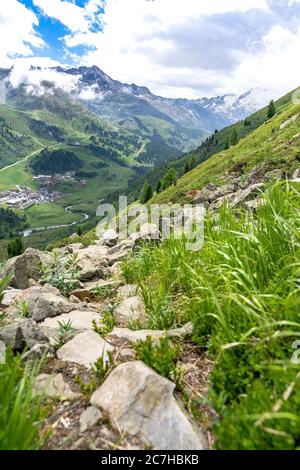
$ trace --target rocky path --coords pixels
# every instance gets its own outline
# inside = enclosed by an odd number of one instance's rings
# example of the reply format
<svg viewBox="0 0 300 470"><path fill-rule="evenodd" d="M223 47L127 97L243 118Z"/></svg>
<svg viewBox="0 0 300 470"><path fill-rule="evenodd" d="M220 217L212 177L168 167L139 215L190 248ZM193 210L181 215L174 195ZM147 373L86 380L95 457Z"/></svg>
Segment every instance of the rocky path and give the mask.
<svg viewBox="0 0 300 470"><path fill-rule="evenodd" d="M130 328L133 321L143 323L148 316L136 285L125 285L120 270L120 263L135 247L139 240L139 233L131 239L118 242L114 233L105 233L99 242L86 248L79 244L70 245L60 251L61 260L67 260L70 255L76 255L80 272L80 283L70 294L64 295L56 288L49 284L41 284L40 264L50 265L52 261L51 254L29 249L22 255L9 261L5 268L5 275L11 275L10 288L6 291L1 308L5 316L0 325L0 349L2 356L5 348L10 347L17 352L25 351L25 361L47 356L36 384L35 393L44 394L51 411L43 424L42 433L51 433L44 448L61 449L120 449L199 450L211 447L211 435L203 423L200 428L193 416L192 405L198 407L198 411L210 421L213 413L205 403L211 365L205 354L190 341L192 330L191 323L170 331L134 330ZM172 381L158 374L139 359L132 345L139 340L144 340L149 336L156 342L166 335L182 343L182 350L178 361L182 369L182 387L178 390ZM111 331L106 331L107 323L105 312L113 310L116 324ZM150 225L143 229L143 237L147 229L152 230Z"/></svg>

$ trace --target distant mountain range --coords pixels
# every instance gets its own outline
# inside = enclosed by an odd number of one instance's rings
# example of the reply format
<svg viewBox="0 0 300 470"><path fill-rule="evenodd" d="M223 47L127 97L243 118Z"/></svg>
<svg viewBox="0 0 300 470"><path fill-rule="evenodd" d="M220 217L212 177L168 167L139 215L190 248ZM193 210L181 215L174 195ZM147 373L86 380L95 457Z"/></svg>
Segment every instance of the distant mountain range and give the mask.
<svg viewBox="0 0 300 470"><path fill-rule="evenodd" d="M195 100L165 98L154 94L146 87L123 83L111 78L96 66L89 67L69 68L58 67L50 68L28 67L24 70L18 66L8 70L0 69L0 79L5 86L7 99L17 102L18 106L22 108L22 100L28 107L28 97L33 97L35 102L37 97L54 94L60 90L71 96L100 117L108 121L118 123L122 126L142 130L146 127L150 133L162 128L162 122L169 128L168 144L185 151L195 148L207 135L237 121L262 108L274 97L271 91L257 88L248 91L240 96L231 94L213 98L203 98ZM1 98L3 102L3 84L1 90ZM24 93L28 96L24 101Z"/></svg>

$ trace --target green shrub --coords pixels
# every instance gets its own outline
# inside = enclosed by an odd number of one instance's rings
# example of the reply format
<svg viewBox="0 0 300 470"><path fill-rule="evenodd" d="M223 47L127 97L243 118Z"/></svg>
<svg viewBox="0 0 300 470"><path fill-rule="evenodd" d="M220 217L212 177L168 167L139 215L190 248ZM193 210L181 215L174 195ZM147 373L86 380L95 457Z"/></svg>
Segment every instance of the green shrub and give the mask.
<svg viewBox="0 0 300 470"><path fill-rule="evenodd" d="M78 266L78 259L77 255L70 255L66 261L61 258L56 252L52 256L52 263L46 266L42 266L42 282L48 283L57 288L64 294L68 294L74 290L79 284L79 279L80 269Z"/></svg>
<svg viewBox="0 0 300 470"><path fill-rule="evenodd" d="M164 377L177 381L179 374L176 364L180 355L181 351L180 345L174 345L168 337L162 337L156 345L149 335L144 341L142 340L133 344L133 347L137 354L138 359L142 360L147 365Z"/></svg>

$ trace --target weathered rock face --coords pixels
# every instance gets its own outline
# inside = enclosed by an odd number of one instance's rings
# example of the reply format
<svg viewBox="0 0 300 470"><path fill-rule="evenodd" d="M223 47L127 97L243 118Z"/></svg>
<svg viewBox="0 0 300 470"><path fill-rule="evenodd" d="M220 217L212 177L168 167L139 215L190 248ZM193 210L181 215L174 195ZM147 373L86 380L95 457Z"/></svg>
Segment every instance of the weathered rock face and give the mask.
<svg viewBox="0 0 300 470"><path fill-rule="evenodd" d="M66 299L60 294L59 290L49 285L43 286L35 286L25 290L21 294L21 295L15 298L15 302L19 304L25 303L27 311L29 317L38 322L50 317L54 317L64 313L68 313L76 308L73 304Z"/></svg>
<svg viewBox="0 0 300 470"><path fill-rule="evenodd" d="M108 415L112 423L116 423L121 430L132 436L137 436L146 444L157 450L201 450L205 448L205 440L200 430L194 428L187 417L178 404L173 395L175 385L171 382L157 374L140 361L136 361L120 365L111 373L104 383L91 397L91 404L98 407Z"/></svg>
<svg viewBox="0 0 300 470"><path fill-rule="evenodd" d="M109 360L107 352L113 351L113 347L99 336L98 334L93 331L88 331L78 335L57 351L58 358L65 362L70 362L82 365L89 369L100 357L103 357L105 361Z"/></svg>
<svg viewBox="0 0 300 470"><path fill-rule="evenodd" d="M31 319L20 319L9 324L5 326L0 329L0 338L6 345L10 347L15 351L21 351L26 347L31 348L38 344L48 344L49 342L48 338L44 335L42 331L36 323Z"/></svg>
<svg viewBox="0 0 300 470"><path fill-rule="evenodd" d="M122 301L116 309L115 311L115 315L118 323L126 325L132 321L144 321L146 317L145 307L140 297L135 295L134 297L130 297Z"/></svg>
<svg viewBox="0 0 300 470"><path fill-rule="evenodd" d="M41 265L48 265L51 263L52 259L50 254L31 248L29 248L21 255L16 257L9 260L6 264L3 277L5 277L11 274L12 278L10 284L13 287L19 289L25 289L29 288L31 284L31 280L35 281L39 281L41 277Z"/></svg>
<svg viewBox="0 0 300 470"><path fill-rule="evenodd" d="M80 394L74 393L71 389L69 385L65 382L62 374L58 374L54 377L50 375L46 374L41 374L37 377L34 389L35 396L36 395L42 394L52 398L64 401L67 400L75 400L80 398Z"/></svg>

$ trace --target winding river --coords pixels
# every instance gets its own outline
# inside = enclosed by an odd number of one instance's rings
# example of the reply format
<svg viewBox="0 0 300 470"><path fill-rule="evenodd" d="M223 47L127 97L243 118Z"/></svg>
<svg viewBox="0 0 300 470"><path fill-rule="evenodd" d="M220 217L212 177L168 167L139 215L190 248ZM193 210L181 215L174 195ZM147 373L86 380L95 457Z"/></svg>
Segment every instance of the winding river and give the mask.
<svg viewBox="0 0 300 470"><path fill-rule="evenodd" d="M71 223L67 224L62 224L47 226L30 228L23 231L22 234L24 238L28 237L34 233L47 231L60 228L64 228L73 226L78 225L84 222L90 218L90 215L83 213L81 214L84 218L79 221L75 221ZM72 214L77 215L79 214L71 210L77 206L69 206L65 208L65 212Z"/></svg>

